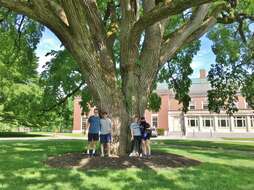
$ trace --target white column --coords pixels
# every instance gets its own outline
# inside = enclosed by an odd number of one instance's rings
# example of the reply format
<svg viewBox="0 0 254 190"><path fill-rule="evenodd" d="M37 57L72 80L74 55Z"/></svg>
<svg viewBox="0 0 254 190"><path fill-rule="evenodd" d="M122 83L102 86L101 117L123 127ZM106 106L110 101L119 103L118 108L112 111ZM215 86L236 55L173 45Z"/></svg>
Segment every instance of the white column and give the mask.
<svg viewBox="0 0 254 190"><path fill-rule="evenodd" d="M232 116L230 116L230 132L233 132L234 128L234 117Z"/></svg>
<svg viewBox="0 0 254 190"><path fill-rule="evenodd" d="M200 115L198 118L199 124L199 128L198 126L200 132L201 130L202 132L202 126L203 128L202 121L202 117Z"/></svg>
<svg viewBox="0 0 254 190"><path fill-rule="evenodd" d="M186 128L186 130L189 128L188 123L188 118L185 114L184 116L184 124Z"/></svg>
<svg viewBox="0 0 254 190"><path fill-rule="evenodd" d="M247 123L246 127L246 131L249 132L251 127L251 120L249 115L245 118L247 118L247 122L246 125Z"/></svg>
<svg viewBox="0 0 254 190"><path fill-rule="evenodd" d="M214 116L214 131L217 131L218 127L218 117L216 116Z"/></svg>
<svg viewBox="0 0 254 190"><path fill-rule="evenodd" d="M82 127L83 121L83 115L81 115L80 120L80 131L82 132L83 131L82 129L83 125Z"/></svg>

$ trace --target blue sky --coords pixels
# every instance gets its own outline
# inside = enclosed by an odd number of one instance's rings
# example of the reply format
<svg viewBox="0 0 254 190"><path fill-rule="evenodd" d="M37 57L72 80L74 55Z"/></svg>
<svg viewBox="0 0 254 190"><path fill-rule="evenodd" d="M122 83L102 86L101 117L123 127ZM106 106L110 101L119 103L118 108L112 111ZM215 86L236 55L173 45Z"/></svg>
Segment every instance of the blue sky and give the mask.
<svg viewBox="0 0 254 190"><path fill-rule="evenodd" d="M200 50L194 58L192 63L191 65L194 71L193 75L190 77L195 78L199 77L199 70L201 69L205 69L208 71L211 65L211 64L215 63L215 56L212 51L211 48L212 43L209 39L204 36L204 37L201 38L201 46ZM38 72L40 72L43 70L42 66L52 58L52 56L47 56L47 57L44 55L52 50L58 50L63 48L62 46L61 48L61 43L58 39L50 30L46 29L44 30L43 36L40 42L36 51L36 53L39 58L39 65Z"/></svg>

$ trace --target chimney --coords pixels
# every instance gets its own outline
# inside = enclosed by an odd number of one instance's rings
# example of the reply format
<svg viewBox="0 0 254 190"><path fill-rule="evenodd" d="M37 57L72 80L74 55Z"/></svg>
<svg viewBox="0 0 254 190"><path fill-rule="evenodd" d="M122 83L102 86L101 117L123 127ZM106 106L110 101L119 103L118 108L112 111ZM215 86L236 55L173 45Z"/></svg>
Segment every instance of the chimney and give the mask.
<svg viewBox="0 0 254 190"><path fill-rule="evenodd" d="M207 75L207 73L205 69L200 69L200 79L205 79Z"/></svg>

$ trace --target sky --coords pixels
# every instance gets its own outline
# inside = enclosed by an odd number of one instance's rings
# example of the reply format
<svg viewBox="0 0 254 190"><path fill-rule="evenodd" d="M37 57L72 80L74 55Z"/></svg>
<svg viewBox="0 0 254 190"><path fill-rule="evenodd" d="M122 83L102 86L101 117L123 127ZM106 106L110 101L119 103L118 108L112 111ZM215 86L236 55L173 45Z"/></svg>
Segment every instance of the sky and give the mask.
<svg viewBox="0 0 254 190"><path fill-rule="evenodd" d="M206 69L206 71L209 71L210 66L215 63L215 56L212 51L211 48L212 43L207 37L203 36L201 39L201 46L200 50L195 57L194 57L191 65L194 71L194 72L191 77L192 78L198 78L199 76L199 70L202 69ZM37 48L36 53L39 59L39 66L37 70L40 74L43 70L43 65L47 62L53 57L51 56L45 56L46 54L52 50L56 50L63 49L63 46L61 46L61 42L58 39L50 30L46 28L44 32L40 42Z"/></svg>

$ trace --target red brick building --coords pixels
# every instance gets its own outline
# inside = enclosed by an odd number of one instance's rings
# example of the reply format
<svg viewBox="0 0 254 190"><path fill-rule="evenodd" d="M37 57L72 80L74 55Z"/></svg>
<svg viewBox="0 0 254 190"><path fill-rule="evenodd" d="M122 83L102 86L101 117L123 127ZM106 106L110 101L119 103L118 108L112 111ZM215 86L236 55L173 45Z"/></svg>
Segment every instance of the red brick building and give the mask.
<svg viewBox="0 0 254 190"><path fill-rule="evenodd" d="M192 79L192 85L189 93L191 97L190 105L188 113L184 114L181 111L181 105L174 98L174 93L170 90L168 90L167 84L159 84L156 91L161 98L162 102L160 111L157 113L153 113L146 110L145 115L146 119L153 127L165 129L165 134L174 134L181 135L184 130L188 136L226 136L230 133L230 136L237 134L245 134L250 136L254 135L254 116L253 111L247 104L244 98L239 94L237 105L240 110L231 117L230 117L223 111L219 114L208 112L207 90L211 89L206 77L206 70L200 70L200 78ZM81 116L82 111L79 105L80 98L76 98L74 102L74 113L73 132L78 133L82 132L82 125L84 129L87 117L88 116Z"/></svg>

